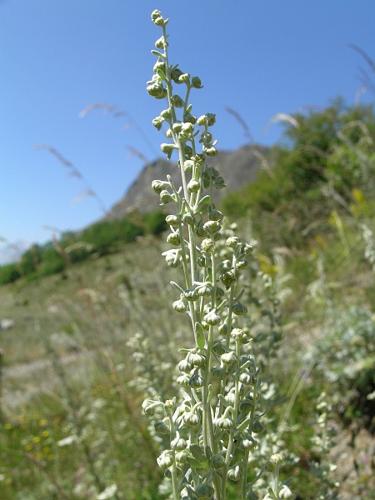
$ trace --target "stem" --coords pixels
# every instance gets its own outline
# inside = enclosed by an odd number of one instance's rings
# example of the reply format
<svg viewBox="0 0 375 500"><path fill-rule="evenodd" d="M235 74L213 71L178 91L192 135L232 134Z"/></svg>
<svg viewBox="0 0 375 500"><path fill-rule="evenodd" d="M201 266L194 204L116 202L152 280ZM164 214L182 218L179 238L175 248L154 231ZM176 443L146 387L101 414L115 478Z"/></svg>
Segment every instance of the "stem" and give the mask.
<svg viewBox="0 0 375 500"><path fill-rule="evenodd" d="M235 385L235 400L233 418L233 425L230 431L229 441L228 444L226 456L226 461L227 467L229 467L233 448L234 440L234 431L237 430L237 423L240 395L240 383L239 379L240 373L240 364L239 360L240 354L240 344L239 340L236 340L236 347L237 365Z"/></svg>

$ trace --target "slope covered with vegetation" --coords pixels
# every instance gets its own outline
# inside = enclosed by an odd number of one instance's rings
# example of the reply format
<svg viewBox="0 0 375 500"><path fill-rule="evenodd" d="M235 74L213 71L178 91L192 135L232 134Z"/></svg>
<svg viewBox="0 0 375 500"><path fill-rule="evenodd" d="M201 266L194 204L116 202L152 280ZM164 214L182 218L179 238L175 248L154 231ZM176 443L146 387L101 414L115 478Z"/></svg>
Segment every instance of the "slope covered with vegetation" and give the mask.
<svg viewBox="0 0 375 500"><path fill-rule="evenodd" d="M276 391L278 399L270 426L288 451L280 473L296 498L305 499L328 498L374 499L375 363L375 241L374 237L375 153L375 119L372 107L348 107L338 101L324 110L293 115L285 132L285 144L274 148L275 166L259 173L256 181L223 199L222 205L229 218L236 217L241 234L258 240L254 267L247 272L247 285L270 286L263 303L255 304L254 289L249 286L243 299L262 324L272 302L276 320L269 331L281 346L265 369L270 391ZM50 274L37 282L27 280L28 274L0 289L0 317L14 317L14 328L1 332L4 355L0 457L0 489L2 498L123 498L130 499L165 498L161 475L154 464L159 448L154 429L140 412L141 401L152 388L167 397L177 391L170 374L181 356L177 349L187 337L187 327L179 315L164 307L169 295L167 283L175 278L175 270L158 266L158 255L166 246L134 220L125 227L119 222L110 227L115 236L106 240L106 231L94 226L76 240L66 241L64 248L82 243L95 245L89 259L75 263L64 261L64 273ZM258 429L265 455L276 444ZM20 261L25 268L36 260L30 252Z"/></svg>

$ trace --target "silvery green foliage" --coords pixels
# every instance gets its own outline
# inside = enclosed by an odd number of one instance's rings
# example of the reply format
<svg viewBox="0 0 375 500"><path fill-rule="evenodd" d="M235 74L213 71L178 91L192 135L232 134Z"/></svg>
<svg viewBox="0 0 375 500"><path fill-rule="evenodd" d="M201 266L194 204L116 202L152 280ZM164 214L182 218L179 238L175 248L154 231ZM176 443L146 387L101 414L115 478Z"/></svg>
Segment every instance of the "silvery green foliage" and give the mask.
<svg viewBox="0 0 375 500"><path fill-rule="evenodd" d="M170 64L168 54L167 20L156 9L152 14L152 21L163 31L152 53L157 57L152 78L147 85L147 91L153 97L166 101L166 107L152 122L159 131L165 125L167 140L160 147L169 159L175 152L178 157L177 167L181 173L181 186L174 185L170 179L153 181L152 188L159 194L161 205L171 206L171 214L166 217L170 230L167 240L171 247L163 253L168 266L180 269L182 278L179 282L171 282L177 292L172 309L188 318L194 338L194 347L181 350L184 356L178 365L177 383L180 387L178 396L168 400L149 399L143 402L144 412L153 418L156 432L167 437L169 445L159 456L158 463L170 480L173 499L214 498L218 500L227 498L229 489L239 498L257 498L252 485L258 477L249 471L249 458L258 445L257 435L262 431L262 420L265 412L263 392L252 334L240 278L252 259L254 243L244 243L235 234L226 235L223 226L223 214L214 206L213 191L224 187L224 180L207 159L216 155L217 151L211 128L215 123L215 115L210 113L196 117L189 102L191 91L202 87L201 80ZM269 488L268 498L286 498L292 494L281 482ZM182 90L183 98L174 91L175 86Z"/></svg>
<svg viewBox="0 0 375 500"><path fill-rule="evenodd" d="M339 498L339 483L332 478L333 474L336 469L336 465L330 461L330 453L335 444L336 430L329 420L332 412L332 406L328 403L326 394L322 393L318 398L316 410L316 430L312 439L312 448L319 458L312 463L312 471L319 481L319 489L316 496L317 500L335 500Z"/></svg>
<svg viewBox="0 0 375 500"><path fill-rule="evenodd" d="M351 420L353 416L352 410L361 408L361 412L356 414L356 424L372 425L375 376L375 322L372 312L364 308L352 307L347 310L341 311L334 310L332 316L329 320L324 337L316 344L311 355L315 363L315 373L327 380L332 388L331 394L329 394L330 400L339 410L345 419Z"/></svg>
<svg viewBox="0 0 375 500"><path fill-rule="evenodd" d="M366 259L371 266L373 271L375 271L375 242L374 235L372 231L366 224L362 224L361 228L362 230L362 237L365 244L365 248L364 255Z"/></svg>

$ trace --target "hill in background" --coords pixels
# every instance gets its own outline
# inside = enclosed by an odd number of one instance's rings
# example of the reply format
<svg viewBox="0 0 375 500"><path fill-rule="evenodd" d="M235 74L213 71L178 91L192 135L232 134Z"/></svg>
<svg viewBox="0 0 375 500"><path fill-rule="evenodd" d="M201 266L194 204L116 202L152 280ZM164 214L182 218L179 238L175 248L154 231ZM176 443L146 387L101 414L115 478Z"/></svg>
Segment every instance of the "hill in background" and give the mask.
<svg viewBox="0 0 375 500"><path fill-rule="evenodd" d="M255 180L256 174L262 167L267 168L271 155L271 149L263 146L246 145L233 151L221 151L216 158L212 161L217 169L225 179L226 183L226 188L220 191L216 201L218 201L231 191L235 191ZM109 214L109 218L121 218L130 212L137 210L143 213L152 211L158 208L158 200L151 188L151 182L155 179L163 179L169 174L178 186L180 174L175 163L167 161L163 159L158 159L145 166L137 178L129 188L123 197L112 208Z"/></svg>

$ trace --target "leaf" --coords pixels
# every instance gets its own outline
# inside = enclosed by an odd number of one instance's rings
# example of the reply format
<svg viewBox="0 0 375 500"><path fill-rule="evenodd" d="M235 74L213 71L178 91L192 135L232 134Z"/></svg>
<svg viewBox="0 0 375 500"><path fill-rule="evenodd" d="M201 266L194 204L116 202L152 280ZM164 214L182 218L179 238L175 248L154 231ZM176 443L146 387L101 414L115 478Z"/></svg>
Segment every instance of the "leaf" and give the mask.
<svg viewBox="0 0 375 500"><path fill-rule="evenodd" d="M165 57L166 56L162 53L156 50L151 50L151 52L154 56L159 57L164 59Z"/></svg>
<svg viewBox="0 0 375 500"><path fill-rule="evenodd" d="M197 346L202 350L204 349L205 345L205 336L204 334L202 325L200 323L196 323L195 327L196 329L196 334Z"/></svg>

